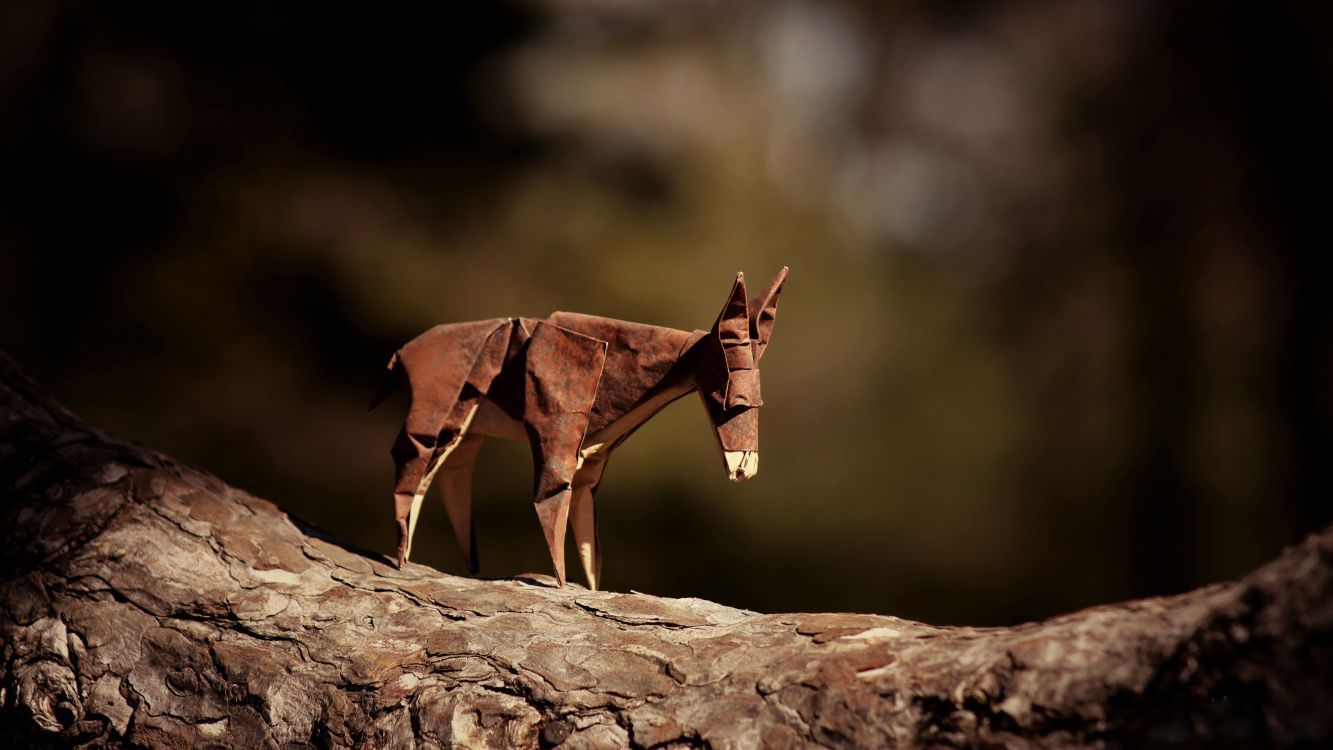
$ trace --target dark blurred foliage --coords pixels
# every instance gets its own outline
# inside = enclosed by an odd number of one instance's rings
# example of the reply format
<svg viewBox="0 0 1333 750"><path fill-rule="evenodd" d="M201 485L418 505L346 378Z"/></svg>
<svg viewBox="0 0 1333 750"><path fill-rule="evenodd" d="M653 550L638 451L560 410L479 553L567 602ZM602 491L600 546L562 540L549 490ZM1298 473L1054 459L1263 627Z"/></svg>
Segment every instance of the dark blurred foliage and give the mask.
<svg viewBox="0 0 1333 750"><path fill-rule="evenodd" d="M1004 623L1130 596L1168 593L1242 572L1329 519L1333 331L1326 269L1333 14L1320 4L1187 4L1093 0L986 3L552 2L443 4L423 17L356 10L16 1L0 7L0 344L76 411L116 432L171 452L354 542L383 551L391 547L390 446L404 403L363 411L392 349L434 323L570 309L690 329L711 324L737 269L759 284L784 263L793 269L764 371L763 459L757 480L729 485L693 397L659 415L617 454L600 497L607 585L768 610L862 610L943 622ZM481 459L476 500L483 575L548 570L530 501L527 448L492 440ZM437 502L424 514L416 555L448 572L461 569Z"/></svg>

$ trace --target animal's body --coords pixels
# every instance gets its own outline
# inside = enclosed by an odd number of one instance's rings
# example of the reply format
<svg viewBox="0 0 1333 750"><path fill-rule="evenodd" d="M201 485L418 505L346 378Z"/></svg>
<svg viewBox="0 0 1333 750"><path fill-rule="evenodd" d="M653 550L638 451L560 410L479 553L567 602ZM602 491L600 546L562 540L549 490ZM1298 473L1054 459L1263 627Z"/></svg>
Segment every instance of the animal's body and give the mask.
<svg viewBox="0 0 1333 750"><path fill-rule="evenodd" d="M594 498L611 452L651 416L671 402L697 389L703 397L731 480L742 481L757 473L759 385L758 362L770 338L778 297L787 273L785 268L748 304L743 277L740 273L713 330L690 332L575 313L557 312L545 319L507 318L435 326L399 349L389 363L390 377L372 407L405 382L412 394L407 419L392 451L397 468L395 491L399 565L406 564L423 498L432 482L439 486L454 531L471 572L478 570L471 516L471 480L476 457L486 436L529 441L534 456L534 502L561 586L565 582L564 545L566 523L572 527L589 587L597 588L601 563Z"/></svg>

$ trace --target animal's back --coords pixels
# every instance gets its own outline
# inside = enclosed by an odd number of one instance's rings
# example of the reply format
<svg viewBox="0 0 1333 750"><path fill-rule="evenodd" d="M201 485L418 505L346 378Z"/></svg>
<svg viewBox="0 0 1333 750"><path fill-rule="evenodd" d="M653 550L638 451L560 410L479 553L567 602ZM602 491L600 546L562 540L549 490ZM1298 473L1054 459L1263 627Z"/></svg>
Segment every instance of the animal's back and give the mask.
<svg viewBox="0 0 1333 750"><path fill-rule="evenodd" d="M672 384L683 351L694 337L692 333L676 329L571 312L555 312L545 320L504 318L435 325L407 343L395 355L394 366L400 368L410 388L413 406L408 421L449 409L455 403L482 351L504 358L490 366L501 371L489 390L481 432L506 437L518 436L514 424L522 414L522 373L501 366L519 350L541 321L608 343L605 363L592 408L588 432L593 434L621 417L658 390ZM494 338L504 335L508 347ZM505 329L512 326L512 335Z"/></svg>

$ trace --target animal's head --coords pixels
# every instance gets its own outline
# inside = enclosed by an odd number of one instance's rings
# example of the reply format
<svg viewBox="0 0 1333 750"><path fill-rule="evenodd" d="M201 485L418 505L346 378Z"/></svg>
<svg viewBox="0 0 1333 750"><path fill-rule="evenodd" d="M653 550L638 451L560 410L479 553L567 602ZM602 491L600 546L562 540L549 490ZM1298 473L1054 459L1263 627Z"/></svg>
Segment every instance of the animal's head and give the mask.
<svg viewBox="0 0 1333 750"><path fill-rule="evenodd" d="M743 274L737 273L734 285L714 326L707 334L698 377L698 385L721 449L729 479L739 482L756 476L758 467L758 410L762 403L760 385L759 362L770 340L779 296L788 271L785 266L754 299L748 300Z"/></svg>

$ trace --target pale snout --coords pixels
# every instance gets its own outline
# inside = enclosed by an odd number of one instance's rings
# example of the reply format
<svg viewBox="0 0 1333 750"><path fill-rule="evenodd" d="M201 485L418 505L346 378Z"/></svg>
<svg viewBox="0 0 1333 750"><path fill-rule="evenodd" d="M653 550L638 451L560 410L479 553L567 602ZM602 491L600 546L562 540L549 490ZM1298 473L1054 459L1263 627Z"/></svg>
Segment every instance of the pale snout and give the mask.
<svg viewBox="0 0 1333 750"><path fill-rule="evenodd" d="M757 451L724 451L724 458L729 479L734 482L741 482L752 478L757 474L759 455Z"/></svg>

